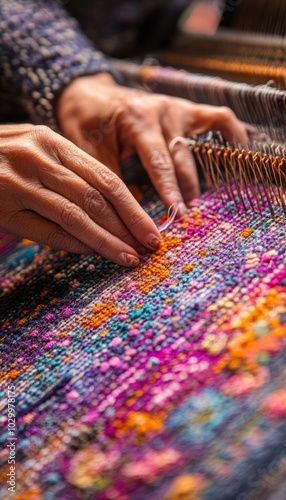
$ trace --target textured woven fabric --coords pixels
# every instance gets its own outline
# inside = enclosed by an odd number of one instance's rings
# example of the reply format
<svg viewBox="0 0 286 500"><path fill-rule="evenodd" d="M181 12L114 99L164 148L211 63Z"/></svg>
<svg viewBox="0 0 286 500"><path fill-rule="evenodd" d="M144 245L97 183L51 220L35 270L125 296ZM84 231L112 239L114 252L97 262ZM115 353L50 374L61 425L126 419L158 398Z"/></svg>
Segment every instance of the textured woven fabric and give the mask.
<svg viewBox="0 0 286 500"><path fill-rule="evenodd" d="M280 207L274 208L276 215L274 221L266 208L262 214L238 213L231 202L223 206L216 196L205 194L201 199L192 202L188 217L175 223L165 232L164 245L158 252L145 256L137 269L127 270L93 255L84 258L55 251L22 241L1 260L1 419L0 424L1 498L9 498L6 481L8 470L7 385L14 386L17 421L16 499L56 499L183 500L196 499L217 500L278 498L282 494L286 468L286 259L285 255L286 223ZM165 210L154 194L144 201L144 206L158 224L164 222Z"/></svg>

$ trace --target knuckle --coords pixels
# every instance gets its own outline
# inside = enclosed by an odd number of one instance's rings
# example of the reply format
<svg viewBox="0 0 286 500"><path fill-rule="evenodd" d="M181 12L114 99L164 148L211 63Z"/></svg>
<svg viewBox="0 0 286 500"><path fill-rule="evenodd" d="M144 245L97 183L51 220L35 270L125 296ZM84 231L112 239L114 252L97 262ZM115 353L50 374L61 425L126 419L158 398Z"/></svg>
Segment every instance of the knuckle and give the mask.
<svg viewBox="0 0 286 500"><path fill-rule="evenodd" d="M46 240L46 244L53 248L61 249L62 248L66 247L69 242L69 238L64 232L59 229L55 229L48 234Z"/></svg>
<svg viewBox="0 0 286 500"><path fill-rule="evenodd" d="M151 168L159 173L169 171L172 165L171 161L167 154L163 151L160 149L155 148L151 149L147 158L148 163L153 167Z"/></svg>
<svg viewBox="0 0 286 500"><path fill-rule="evenodd" d="M107 118L105 118L100 121L100 129L103 135L104 133L108 134L113 133L115 130L114 124L111 118L105 119Z"/></svg>
<svg viewBox="0 0 286 500"><path fill-rule="evenodd" d="M81 228L84 223L84 216L82 210L76 205L72 203L68 202L64 202L60 208L60 223L65 227L69 228L73 230L77 230Z"/></svg>
<svg viewBox="0 0 286 500"><path fill-rule="evenodd" d="M121 194L124 188L124 184L123 183L118 176L108 169L101 169L98 171L100 182L100 188L103 193L113 194L111 195L117 196Z"/></svg>
<svg viewBox="0 0 286 500"><path fill-rule="evenodd" d="M87 129L84 129L83 132L84 137L94 146L98 146L103 142L103 138L104 138L102 130L99 128L95 128L89 129L91 128Z"/></svg>
<svg viewBox="0 0 286 500"><path fill-rule="evenodd" d="M220 114L226 119L233 119L235 116L234 112L228 107L224 106L223 105L220 109Z"/></svg>
<svg viewBox="0 0 286 500"><path fill-rule="evenodd" d="M47 148L52 142L55 143L59 138L55 132L52 129L45 125L35 125L33 129L31 129L28 133L29 140L41 147Z"/></svg>
<svg viewBox="0 0 286 500"><path fill-rule="evenodd" d="M119 121L130 123L132 121L131 118L132 117L139 121L145 120L148 113L148 108L146 100L146 96L141 94L128 95L124 101L124 103L119 109L117 115Z"/></svg>
<svg viewBox="0 0 286 500"><path fill-rule="evenodd" d="M45 136L47 135L52 134L52 131L48 126L44 125L35 125L30 131L30 133L36 136Z"/></svg>
<svg viewBox="0 0 286 500"><path fill-rule="evenodd" d="M167 112L173 109L173 108L175 102L177 106L179 103L179 99L175 100L173 97L164 95L160 94L162 95L155 96L158 98L156 100L157 102L160 107L161 111L166 112Z"/></svg>
<svg viewBox="0 0 286 500"><path fill-rule="evenodd" d="M83 206L84 211L92 217L97 216L102 213L105 209L106 205L106 201L101 193L91 188L87 189L84 195Z"/></svg>

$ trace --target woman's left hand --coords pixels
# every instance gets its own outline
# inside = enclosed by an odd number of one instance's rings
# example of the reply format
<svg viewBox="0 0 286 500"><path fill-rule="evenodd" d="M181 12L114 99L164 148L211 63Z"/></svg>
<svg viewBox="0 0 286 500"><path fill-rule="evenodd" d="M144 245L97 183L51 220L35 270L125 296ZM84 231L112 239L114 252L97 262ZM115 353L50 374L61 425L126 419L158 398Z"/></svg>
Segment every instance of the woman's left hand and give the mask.
<svg viewBox="0 0 286 500"><path fill-rule="evenodd" d="M181 216L186 211L185 202L199 195L199 184L195 164L187 146L179 143L170 151L168 145L176 136L190 136L210 131L221 131L226 140L233 144L247 145L247 132L244 124L240 122L229 108L197 104L187 100L158 94L150 94L146 92L117 85L109 74L99 74L77 78L61 93L57 106L56 112L59 125L64 135L78 146L115 172L120 176L120 162L136 152L154 184L167 207L178 201Z"/></svg>

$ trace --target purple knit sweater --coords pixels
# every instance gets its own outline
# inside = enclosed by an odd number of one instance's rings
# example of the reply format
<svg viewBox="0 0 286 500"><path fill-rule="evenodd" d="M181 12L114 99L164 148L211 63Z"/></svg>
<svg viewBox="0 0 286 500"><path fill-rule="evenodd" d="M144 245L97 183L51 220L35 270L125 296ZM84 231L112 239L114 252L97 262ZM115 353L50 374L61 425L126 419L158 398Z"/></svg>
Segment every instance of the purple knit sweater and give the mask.
<svg viewBox="0 0 286 500"><path fill-rule="evenodd" d="M55 127L54 105L56 97L72 80L80 76L102 72L109 72L113 74L112 63L95 47L99 47L111 55L131 55L140 45L148 42L148 36L151 30L151 36L158 41L169 35L177 16L191 0L125 0L121 1L117 0L66 0L0 0L0 86L7 92L18 96L34 123L43 123Z"/></svg>

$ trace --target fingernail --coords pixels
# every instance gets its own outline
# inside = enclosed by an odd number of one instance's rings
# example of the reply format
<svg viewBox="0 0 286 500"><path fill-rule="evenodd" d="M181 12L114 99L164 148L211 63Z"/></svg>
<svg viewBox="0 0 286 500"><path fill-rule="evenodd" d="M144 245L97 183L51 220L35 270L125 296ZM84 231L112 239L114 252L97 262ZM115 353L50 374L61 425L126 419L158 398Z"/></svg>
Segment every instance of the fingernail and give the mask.
<svg viewBox="0 0 286 500"><path fill-rule="evenodd" d="M156 236L154 235L150 235L150 236L147 241L148 241L148 243L153 249L157 249L160 248L161 244L161 240Z"/></svg>
<svg viewBox="0 0 286 500"><path fill-rule="evenodd" d="M180 216L184 216L188 214L188 211L186 206L183 202L179 202L178 205L178 211L177 215Z"/></svg>
<svg viewBox="0 0 286 500"><path fill-rule="evenodd" d="M120 258L124 265L126 265L130 267L136 267L140 262L139 258L138 258L133 255L126 253L121 253L120 256Z"/></svg>

